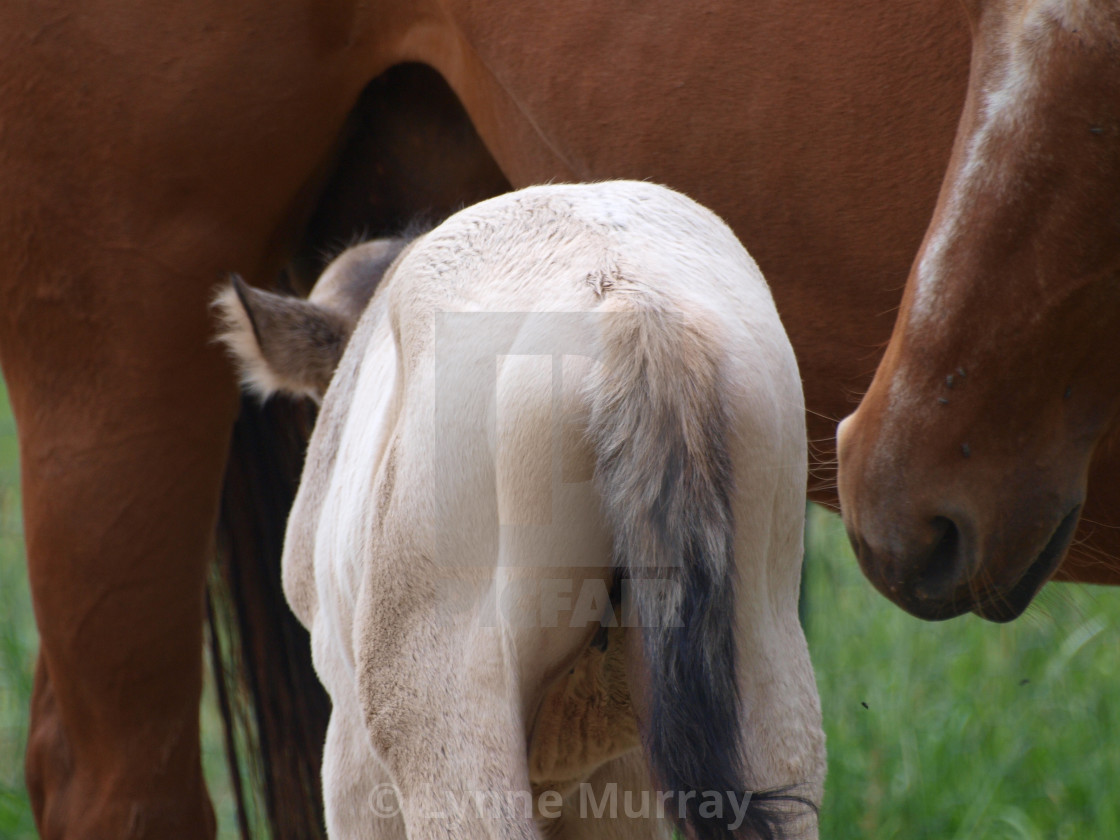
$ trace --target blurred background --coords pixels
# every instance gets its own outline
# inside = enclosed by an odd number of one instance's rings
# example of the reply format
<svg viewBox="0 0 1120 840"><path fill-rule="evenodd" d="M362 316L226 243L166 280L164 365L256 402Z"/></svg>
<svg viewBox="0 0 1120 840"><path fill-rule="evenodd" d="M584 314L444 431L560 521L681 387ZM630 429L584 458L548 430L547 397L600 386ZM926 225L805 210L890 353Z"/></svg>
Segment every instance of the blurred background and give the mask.
<svg viewBox="0 0 1120 840"><path fill-rule="evenodd" d="M828 742L829 770L820 835L831 840L866 838L877 840L1054 840L1120 837L1120 807L1113 796L1120 780L1120 623L1120 589L1058 584L1047 587L1025 616L1010 625L992 625L970 616L935 625L912 619L873 591L861 575L836 515L811 505L806 544L805 623L821 696ZM23 756L37 636L27 588L19 504L18 457L14 424L0 383L0 840L27 840L36 836L23 782ZM201 714L205 765L224 840L238 836L216 707L209 684Z"/></svg>

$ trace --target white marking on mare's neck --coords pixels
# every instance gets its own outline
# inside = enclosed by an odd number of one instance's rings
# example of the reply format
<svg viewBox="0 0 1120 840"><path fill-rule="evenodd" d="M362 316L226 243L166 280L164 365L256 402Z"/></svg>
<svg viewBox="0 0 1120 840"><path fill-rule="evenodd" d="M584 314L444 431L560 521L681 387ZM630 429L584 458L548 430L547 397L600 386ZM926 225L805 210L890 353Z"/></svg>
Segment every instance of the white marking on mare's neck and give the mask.
<svg viewBox="0 0 1120 840"><path fill-rule="evenodd" d="M1115 31L1116 14L1111 0L1034 0L1026 5L1023 16L1024 26L1038 27L1055 24L1066 31L1075 32L1089 38L1108 32L1111 27ZM1108 26L1110 12L1113 18L1113 27Z"/></svg>
<svg viewBox="0 0 1120 840"><path fill-rule="evenodd" d="M961 161L942 204L936 228L931 231L915 274L914 300L909 313L909 328L929 331L944 319L952 305L949 255L953 246L976 222L975 208L980 197L1014 202L1013 193L1037 152L1031 145L1035 124L1040 117L1039 105L1045 77L1062 41L1072 37L1085 47L1120 38L1120 7L1115 0L1005 0L1007 8L990 21L982 19L977 37L982 40L972 75L982 74L976 94L979 102L972 135L966 139Z"/></svg>
<svg viewBox="0 0 1120 840"><path fill-rule="evenodd" d="M930 234L915 273L915 295L909 314L910 329L929 330L947 315L949 286L947 258L952 245L968 229L978 198L984 196L1007 199L1017 180L1019 156L1009 152L1011 144L1021 143L1022 138L1029 135L1029 123L1040 87L1039 80L1047 60L1046 26L1039 17L1045 16L1040 7L1060 4L1060 0L1041 0L1017 25L1005 27L999 38L990 36L983 66L972 69L985 75L978 93L979 103L974 131L966 141L961 163L956 173L949 173L953 180L941 208L937 226Z"/></svg>
<svg viewBox="0 0 1120 840"><path fill-rule="evenodd" d="M1044 151L1037 147L1047 81L1060 62L1088 60L1087 53L1120 40L1120 4L1115 0L990 0L992 16L981 19L971 85L976 109L970 135L960 139L960 155L955 168L949 171L934 226L929 232L913 276L912 296L905 324L915 342L937 342L954 323L961 309L968 306L967 290L986 278L960 275L964 270L962 244L966 237L986 235L976 227L991 223L981 215L982 205L988 211L1018 201L1016 194ZM888 399L893 411L936 410L935 404L915 384L931 372L914 369L914 359L904 360L892 377ZM993 7L1002 1L1004 10Z"/></svg>

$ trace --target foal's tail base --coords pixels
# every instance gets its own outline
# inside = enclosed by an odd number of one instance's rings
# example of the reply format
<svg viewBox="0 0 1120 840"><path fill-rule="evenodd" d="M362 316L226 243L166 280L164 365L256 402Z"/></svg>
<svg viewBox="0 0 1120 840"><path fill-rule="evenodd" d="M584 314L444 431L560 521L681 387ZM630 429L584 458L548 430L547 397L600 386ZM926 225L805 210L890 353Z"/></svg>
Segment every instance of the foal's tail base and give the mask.
<svg viewBox="0 0 1120 840"><path fill-rule="evenodd" d="M655 783L687 810L678 828L695 840L727 840L732 837L779 840L816 807L792 788L751 792L748 786L749 771L741 751L742 717L737 678L736 614L732 463L729 452L731 421L723 395L721 329L715 318L663 308L639 293L623 296L604 331L602 364L590 392L592 409L589 431L596 453L598 483L615 543L615 564L630 580L643 638L649 707L642 734ZM743 801L751 797L744 816Z"/></svg>

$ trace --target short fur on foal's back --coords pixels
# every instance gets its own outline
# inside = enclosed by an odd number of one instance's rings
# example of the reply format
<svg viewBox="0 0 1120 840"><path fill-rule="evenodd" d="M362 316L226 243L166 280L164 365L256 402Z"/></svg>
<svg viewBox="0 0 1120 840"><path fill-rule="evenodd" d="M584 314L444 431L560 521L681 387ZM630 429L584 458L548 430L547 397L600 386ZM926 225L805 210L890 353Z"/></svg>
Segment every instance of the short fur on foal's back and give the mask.
<svg viewBox="0 0 1120 840"><path fill-rule="evenodd" d="M534 187L468 208L410 244L377 242L346 253L326 271L309 302L279 299L240 285L222 294L223 336L253 387L324 397L285 545L285 591L312 635L316 666L335 703L323 766L329 826L335 837L375 834L532 837L541 825L572 838L604 831L638 837L660 832L656 807L587 819L585 800L663 790L662 808L699 838L813 836L824 771L823 739L812 671L796 614L806 459L803 407L796 365L762 276L731 232L712 213L671 190L640 182ZM606 639L624 648L625 670L644 744L614 755L591 750L580 784L553 791L562 803L551 814L530 765L546 694L576 671L602 621L635 625ZM358 295L340 305L339 287L386 274L358 321ZM393 815L374 801L388 787L401 801ZM504 793L538 793L528 814ZM612 587L623 593L618 615L605 596Z"/></svg>

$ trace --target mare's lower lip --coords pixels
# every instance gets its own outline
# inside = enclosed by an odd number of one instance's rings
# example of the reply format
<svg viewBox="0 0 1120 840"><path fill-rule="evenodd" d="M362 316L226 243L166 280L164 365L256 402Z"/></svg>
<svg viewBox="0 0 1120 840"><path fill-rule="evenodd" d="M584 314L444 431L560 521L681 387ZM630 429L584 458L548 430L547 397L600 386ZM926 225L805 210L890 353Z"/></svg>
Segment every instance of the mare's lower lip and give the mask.
<svg viewBox="0 0 1120 840"><path fill-rule="evenodd" d="M972 611L981 618L998 623L1005 623L1016 619L1024 612L1040 589L1057 569L1075 532L1081 506L1079 504L1070 510L1056 528L1047 544L1036 559L1009 591L989 597L975 606Z"/></svg>

